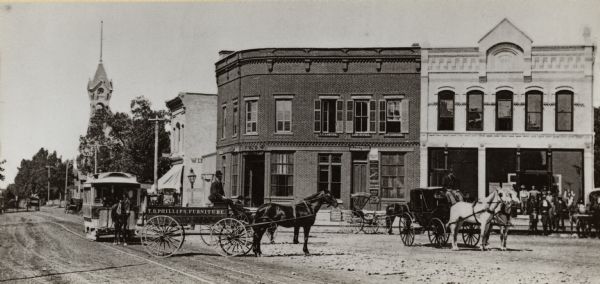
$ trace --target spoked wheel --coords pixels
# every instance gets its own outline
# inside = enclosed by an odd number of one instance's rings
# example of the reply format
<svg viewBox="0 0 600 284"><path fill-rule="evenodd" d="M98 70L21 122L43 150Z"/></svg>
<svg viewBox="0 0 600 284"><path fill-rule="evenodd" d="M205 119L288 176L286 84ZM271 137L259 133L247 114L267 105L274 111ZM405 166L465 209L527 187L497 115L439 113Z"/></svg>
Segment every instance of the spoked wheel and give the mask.
<svg viewBox="0 0 600 284"><path fill-rule="evenodd" d="M220 220L212 226L213 232L217 237L217 244L221 249L220 254L228 256L238 256L247 254L252 249L253 235L253 231L250 226L238 220L231 218L226 218Z"/></svg>
<svg viewBox="0 0 600 284"><path fill-rule="evenodd" d="M463 223L462 230L462 237L465 245L472 246L472 247L477 245L480 239L480 230L479 225L468 223Z"/></svg>
<svg viewBox="0 0 600 284"><path fill-rule="evenodd" d="M446 245L449 236L446 234L446 230L445 225L441 220L437 218L433 218L430 222L429 226L428 227L428 236L431 244L435 244L437 247L441 247Z"/></svg>
<svg viewBox="0 0 600 284"><path fill-rule="evenodd" d="M412 228L412 220L410 216L405 213L400 216L399 223L399 232L402 241L405 246L410 246L414 243L415 233L414 228Z"/></svg>
<svg viewBox="0 0 600 284"><path fill-rule="evenodd" d="M344 233L350 233L354 234L358 233L362 230L363 226L363 221L359 214L355 211L347 210L349 211L343 211L342 214L342 221L343 223L340 229Z"/></svg>
<svg viewBox="0 0 600 284"><path fill-rule="evenodd" d="M375 214L365 214L363 219L362 222L363 223L362 230L367 234L374 234L378 232L379 226L378 216Z"/></svg>
<svg viewBox="0 0 600 284"><path fill-rule="evenodd" d="M212 234L212 226L210 225L197 225L200 229L200 237L204 244L208 245L209 246L214 246L216 245L218 240L217 236Z"/></svg>
<svg viewBox="0 0 600 284"><path fill-rule="evenodd" d="M154 216L147 221L142 232L142 243L147 252L156 257L167 257L172 255L178 251L182 246L185 240L185 229L176 220L168 216Z"/></svg>

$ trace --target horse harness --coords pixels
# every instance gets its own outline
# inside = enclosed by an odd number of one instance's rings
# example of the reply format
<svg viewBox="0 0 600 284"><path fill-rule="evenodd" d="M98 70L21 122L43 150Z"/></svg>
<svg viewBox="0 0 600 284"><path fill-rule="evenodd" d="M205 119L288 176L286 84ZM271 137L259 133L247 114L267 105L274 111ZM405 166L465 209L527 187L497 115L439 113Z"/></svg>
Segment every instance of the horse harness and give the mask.
<svg viewBox="0 0 600 284"><path fill-rule="evenodd" d="M303 201L303 203L306 207L309 214L309 216L310 216L314 215L312 211L313 211L311 207L310 207L306 201ZM301 204L294 204L296 205L292 206L293 216L294 219L297 219L297 206Z"/></svg>

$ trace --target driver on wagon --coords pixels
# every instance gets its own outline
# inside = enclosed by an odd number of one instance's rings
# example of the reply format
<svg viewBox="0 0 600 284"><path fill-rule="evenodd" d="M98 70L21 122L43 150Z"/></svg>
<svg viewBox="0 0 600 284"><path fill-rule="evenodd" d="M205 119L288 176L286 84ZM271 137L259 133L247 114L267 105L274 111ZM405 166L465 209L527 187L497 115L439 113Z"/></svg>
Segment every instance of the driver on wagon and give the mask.
<svg viewBox="0 0 600 284"><path fill-rule="evenodd" d="M458 184L459 184L458 180L454 174L453 170L451 167L448 171L447 175L443 177L442 182L443 187L446 189L446 197L451 205L453 205L457 203L458 202L462 202L463 200L462 194L460 192L458 188Z"/></svg>
<svg viewBox="0 0 600 284"><path fill-rule="evenodd" d="M222 176L222 172L218 170L215 173L215 178L212 183L210 189L210 194L208 198L213 204L218 202L225 203L229 207L235 212L243 212L243 208L240 204L235 204L232 200L224 196L224 191L222 181L221 182Z"/></svg>

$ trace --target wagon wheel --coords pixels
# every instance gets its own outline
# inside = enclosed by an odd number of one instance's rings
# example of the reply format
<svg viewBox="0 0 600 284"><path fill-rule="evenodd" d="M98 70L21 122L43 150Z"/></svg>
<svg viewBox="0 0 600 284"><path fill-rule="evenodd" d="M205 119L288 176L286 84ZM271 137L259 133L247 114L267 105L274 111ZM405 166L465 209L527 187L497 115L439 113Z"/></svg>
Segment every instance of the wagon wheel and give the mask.
<svg viewBox="0 0 600 284"><path fill-rule="evenodd" d="M205 244L209 246L213 246L217 244L218 239L215 234L214 236L212 233L212 226L210 225L199 225L200 237L204 244Z"/></svg>
<svg viewBox="0 0 600 284"><path fill-rule="evenodd" d="M251 250L253 241L253 231L251 227L238 220L231 218L225 218L220 220L212 226L213 231L216 235L218 240L217 243L221 249L220 254L226 256L234 256L245 255Z"/></svg>
<svg viewBox="0 0 600 284"><path fill-rule="evenodd" d="M462 227L462 237L465 245L472 246L476 246L478 243L480 239L480 229L478 225L469 223L464 223Z"/></svg>
<svg viewBox="0 0 600 284"><path fill-rule="evenodd" d="M354 234L359 232L362 228L362 218L361 218L353 211L347 210L349 211L342 211L342 220L340 226L340 231L343 233L350 233Z"/></svg>
<svg viewBox="0 0 600 284"><path fill-rule="evenodd" d="M441 220L437 218L432 218L428 227L428 236L431 244L434 244L439 247L446 245L448 239L448 235L446 233L446 229L444 224Z"/></svg>
<svg viewBox="0 0 600 284"><path fill-rule="evenodd" d="M147 252L154 256L161 257L167 257L172 255L180 249L185 240L185 229L176 220L169 216L154 216L147 221L142 232L142 243Z"/></svg>
<svg viewBox="0 0 600 284"><path fill-rule="evenodd" d="M362 225L362 230L367 234L376 234L379 228L379 223L378 219L379 219L377 215L373 213L368 213L370 214L365 214L363 220L362 218L363 227Z"/></svg>
<svg viewBox="0 0 600 284"><path fill-rule="evenodd" d="M413 244L415 235L414 228L412 228L412 220L410 216L406 213L405 213L400 216L399 223L399 232L402 241L405 246L410 246Z"/></svg>

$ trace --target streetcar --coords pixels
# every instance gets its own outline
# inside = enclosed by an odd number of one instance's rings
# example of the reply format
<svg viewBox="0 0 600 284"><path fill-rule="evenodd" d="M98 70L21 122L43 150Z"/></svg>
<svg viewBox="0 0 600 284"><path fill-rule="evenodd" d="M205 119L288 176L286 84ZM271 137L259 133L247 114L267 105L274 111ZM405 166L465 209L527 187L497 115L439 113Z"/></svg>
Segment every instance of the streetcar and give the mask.
<svg viewBox="0 0 600 284"><path fill-rule="evenodd" d="M141 203L141 188L135 176L131 174L122 172L107 172L96 174L88 179L83 188L83 201L82 208L84 220L84 230L86 234L86 238L97 241L100 237L108 235L114 235L114 224L112 219L111 208L115 204L125 195L130 199L130 213L127 219L127 235L132 236L135 230L138 217L139 208Z"/></svg>

